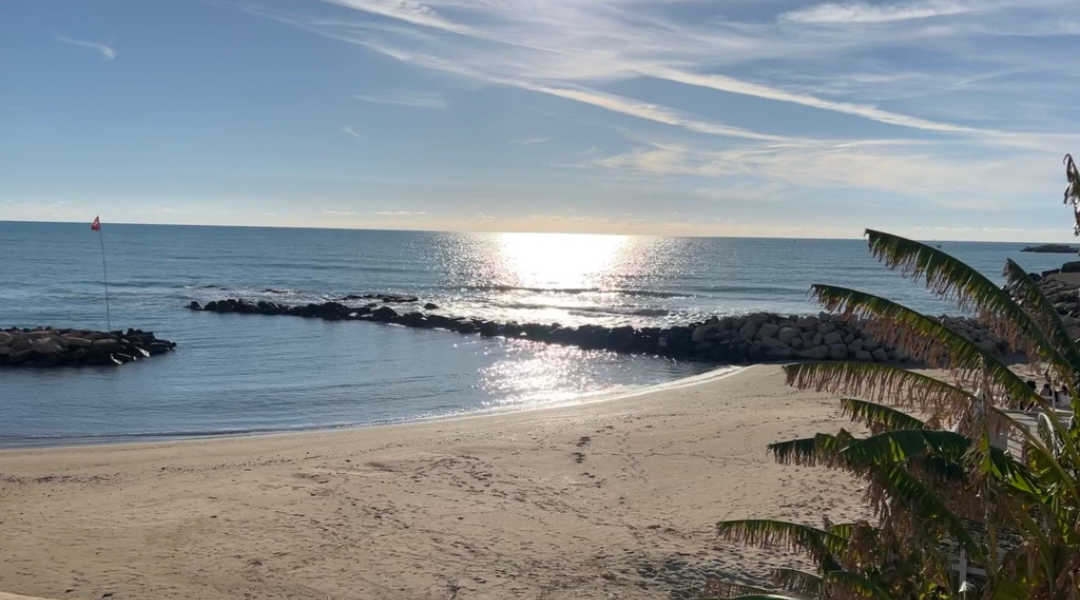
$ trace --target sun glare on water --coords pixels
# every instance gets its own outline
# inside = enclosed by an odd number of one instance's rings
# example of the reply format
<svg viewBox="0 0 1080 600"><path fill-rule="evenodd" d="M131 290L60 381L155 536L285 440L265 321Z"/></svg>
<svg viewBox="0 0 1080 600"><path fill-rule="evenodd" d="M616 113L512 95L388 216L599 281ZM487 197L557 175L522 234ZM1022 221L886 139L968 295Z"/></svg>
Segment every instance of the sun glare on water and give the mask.
<svg viewBox="0 0 1080 600"><path fill-rule="evenodd" d="M580 289L598 287L610 276L624 257L631 243L629 236L572 234L505 233L497 236L497 248L506 273L517 278L519 287L531 288Z"/></svg>

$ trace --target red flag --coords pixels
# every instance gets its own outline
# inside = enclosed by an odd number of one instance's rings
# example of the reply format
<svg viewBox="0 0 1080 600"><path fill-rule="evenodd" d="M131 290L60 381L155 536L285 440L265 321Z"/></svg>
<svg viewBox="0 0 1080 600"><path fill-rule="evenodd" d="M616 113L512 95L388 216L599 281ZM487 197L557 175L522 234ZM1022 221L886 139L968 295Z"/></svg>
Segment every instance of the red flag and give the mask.
<svg viewBox="0 0 1080 600"><path fill-rule="evenodd" d="M96 216L92 224L91 225L91 229L94 231L100 231L101 227L99 217Z"/></svg>

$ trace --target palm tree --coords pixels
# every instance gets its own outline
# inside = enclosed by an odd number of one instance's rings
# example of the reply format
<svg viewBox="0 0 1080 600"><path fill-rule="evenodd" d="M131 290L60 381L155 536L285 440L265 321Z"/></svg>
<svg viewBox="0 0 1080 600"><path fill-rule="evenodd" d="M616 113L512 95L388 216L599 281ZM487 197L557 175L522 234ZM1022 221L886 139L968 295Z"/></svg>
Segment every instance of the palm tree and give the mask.
<svg viewBox="0 0 1080 600"><path fill-rule="evenodd" d="M862 437L846 431L773 444L768 448L780 463L841 468L864 480L876 522L825 524L821 527L770 520L722 521L716 526L720 537L749 544L798 550L814 564L815 571L777 570L770 589L718 583L709 590L717 596L740 594L744 600L788 597L902 599L989 598L993 599L1078 600L1080 587L1080 433L1076 425L1080 399L1080 349L1053 306L1021 267L1009 259L1005 266L1006 289L937 248L883 232L867 230L871 254L909 279L923 282L934 293L977 315L994 333L1071 392L1072 406L1063 416L1000 359L934 319L879 296L828 285L813 285L812 294L828 309L849 318L868 319L868 327L880 342L909 350L912 357L947 374L939 378L880 363L830 362L793 364L785 368L791 386L848 395L841 402L844 411L870 433ZM953 583L953 564L960 552L986 567L987 579L980 591ZM1066 199L1080 200L1080 178L1068 157L1070 184ZM1011 408L1033 406L1043 415L1035 432L1025 423L1026 415ZM1005 435L1017 440L1011 451L1000 446Z"/></svg>

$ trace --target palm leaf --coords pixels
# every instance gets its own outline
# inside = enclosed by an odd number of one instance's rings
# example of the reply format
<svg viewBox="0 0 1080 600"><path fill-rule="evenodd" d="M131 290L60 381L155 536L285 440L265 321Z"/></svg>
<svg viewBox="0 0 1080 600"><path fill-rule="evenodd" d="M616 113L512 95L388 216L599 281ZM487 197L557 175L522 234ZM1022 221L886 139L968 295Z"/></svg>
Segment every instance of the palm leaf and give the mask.
<svg viewBox="0 0 1080 600"><path fill-rule="evenodd" d="M820 562L828 556L842 553L846 546L847 540L831 532L810 526L776 520L754 519L721 521L716 526L718 536L724 539L750 545L769 548L777 547L807 552Z"/></svg>
<svg viewBox="0 0 1080 600"><path fill-rule="evenodd" d="M878 432L885 430L916 429L927 428L924 422L901 411L884 405L853 398L844 398L840 400L844 414L850 417L852 421L862 422L873 431Z"/></svg>
<svg viewBox="0 0 1080 600"><path fill-rule="evenodd" d="M936 416L961 414L970 410L971 406L981 401L972 394L960 387L932 377L887 364L844 361L823 361L790 364L784 367L788 384L801 389L811 389L821 392L849 394L863 399L916 410Z"/></svg>
<svg viewBox="0 0 1080 600"><path fill-rule="evenodd" d="M950 509L945 501L931 488L915 477L901 465L885 465L880 467L877 492L871 501L879 513L883 512L889 499L902 503L906 509L904 513L911 519L909 526L919 525L924 527L933 524L941 525L975 560L980 560L985 556L984 548L975 541L964 521Z"/></svg>
<svg viewBox="0 0 1080 600"><path fill-rule="evenodd" d="M895 235L868 229L867 233L871 254L892 269L899 270L905 277L915 280L923 280L927 288L940 297L954 302L963 310L977 310L981 318L1005 340L1015 347L1021 341L1041 359L1054 364L1068 364L1043 332L1006 291L973 268L936 248Z"/></svg>
<svg viewBox="0 0 1080 600"><path fill-rule="evenodd" d="M771 575L776 586L797 594L808 596L820 596L824 583L823 577L815 573L798 569L784 568L776 568Z"/></svg>
<svg viewBox="0 0 1080 600"><path fill-rule="evenodd" d="M835 464L840 452L853 438L848 432L841 430L837 435L819 434L812 438L798 439L770 444L768 448L778 463L803 466L831 465Z"/></svg>
<svg viewBox="0 0 1080 600"><path fill-rule="evenodd" d="M778 594L752 594L744 596L733 596L729 598L707 598L704 600L802 600L802 599L789 596L782 596Z"/></svg>
<svg viewBox="0 0 1080 600"><path fill-rule="evenodd" d="M1026 310L1033 320L1047 333L1049 340L1069 365L1069 372L1058 372L1059 377L1069 383L1071 387L1076 385L1075 375L1080 369L1080 351L1053 304L1047 299L1035 281L1027 274L1025 270L1009 258L1003 271L1011 293Z"/></svg>
<svg viewBox="0 0 1080 600"><path fill-rule="evenodd" d="M945 431L915 429L884 432L852 443L841 451L841 455L855 463L867 465L874 464L878 465L902 463L916 456L930 454L948 461L960 462L971 445L971 439L961 434Z"/></svg>
<svg viewBox="0 0 1080 600"><path fill-rule="evenodd" d="M705 588L702 593L702 597L707 598L755 597L769 596L773 591L761 587L743 584L729 581L714 579L707 582Z"/></svg>
<svg viewBox="0 0 1080 600"><path fill-rule="evenodd" d="M864 317L875 317L868 326L882 343L901 346L910 350L913 356L923 359L930 365L954 369L967 378L987 376L1015 401L1039 402L1041 398L1026 382L995 357L941 323L907 307L878 296L836 286L814 285L811 292L829 310Z"/></svg>
<svg viewBox="0 0 1080 600"><path fill-rule="evenodd" d="M847 591L856 593L861 596L877 600L893 600L892 595L879 584L859 572L845 570L841 571L833 571L825 573L823 577L829 590L839 588Z"/></svg>
<svg viewBox="0 0 1080 600"><path fill-rule="evenodd" d="M1080 237L1080 174L1071 154L1066 154L1063 161L1066 167L1066 174L1068 184L1064 193L1064 203L1074 205L1074 210L1075 224L1074 234Z"/></svg>

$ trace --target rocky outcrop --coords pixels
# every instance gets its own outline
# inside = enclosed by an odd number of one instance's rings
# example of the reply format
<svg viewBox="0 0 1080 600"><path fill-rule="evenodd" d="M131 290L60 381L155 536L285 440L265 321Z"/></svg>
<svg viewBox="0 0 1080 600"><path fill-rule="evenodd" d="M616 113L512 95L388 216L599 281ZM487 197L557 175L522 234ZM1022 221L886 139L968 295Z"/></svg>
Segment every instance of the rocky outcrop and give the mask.
<svg viewBox="0 0 1080 600"><path fill-rule="evenodd" d="M1053 305L1067 326L1075 332L1080 328L1080 287L1073 283L1052 277L1055 273L1049 272L1040 277L1032 276L1038 281L1038 285L1043 294Z"/></svg>
<svg viewBox="0 0 1080 600"><path fill-rule="evenodd" d="M357 320L396 324L407 327L445 330L488 337L501 337L577 346L583 348L726 363L803 360L855 360L869 362L904 362L910 358L904 350L885 347L866 331L866 323L823 313L816 316L757 313L742 316L714 317L704 321L669 327L608 327L597 325L566 327L556 324L498 322L414 311L402 313L384 304L367 304L353 307L337 302L292 306L263 301L254 302L238 299L209 302L205 307L192 303L190 309L221 313L282 315L331 320ZM944 323L988 351L998 354L1009 354L1009 349L986 328L971 318L942 317Z"/></svg>
<svg viewBox="0 0 1080 600"><path fill-rule="evenodd" d="M23 367L88 366L115 366L169 352L175 348L176 343L156 338L153 333L132 329L126 331L104 332L83 330L42 328L32 329L13 329L0 330L0 366Z"/></svg>
<svg viewBox="0 0 1080 600"><path fill-rule="evenodd" d="M1037 253L1051 253L1074 254L1080 253L1080 248L1075 247L1065 244L1043 244L1041 245L1031 246L1023 248L1020 252Z"/></svg>

